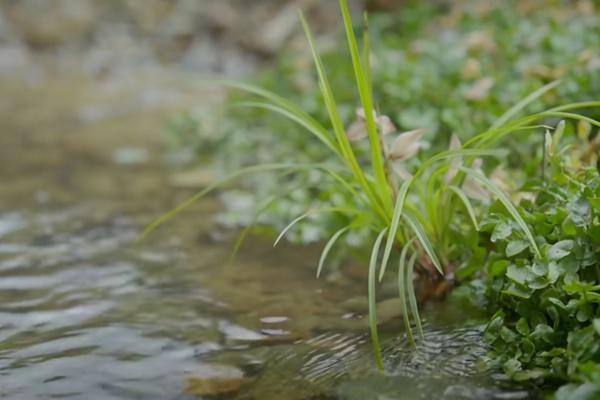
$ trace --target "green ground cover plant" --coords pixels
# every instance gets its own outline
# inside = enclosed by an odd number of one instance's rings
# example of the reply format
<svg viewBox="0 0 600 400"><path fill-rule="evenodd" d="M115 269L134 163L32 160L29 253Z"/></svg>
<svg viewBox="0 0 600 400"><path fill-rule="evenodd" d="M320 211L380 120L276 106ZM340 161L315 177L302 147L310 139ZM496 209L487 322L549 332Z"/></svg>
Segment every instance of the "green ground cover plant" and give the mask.
<svg viewBox="0 0 600 400"><path fill-rule="evenodd" d="M463 141L486 129L504 112L532 92L556 79L561 79L561 84L529 104L528 111L539 111L557 104L590 100L600 91L599 57L597 51L600 46L600 17L582 5L571 7L558 3L527 1L503 3L462 1L456 2L407 2L397 14L373 15L370 20L372 82L377 105L401 131L424 129L419 154L405 162L409 168L414 167L420 158L447 147L453 133ZM231 97L231 106L218 121L222 134L215 135L214 124L206 114L195 116L193 112L173 119L170 131L171 141L200 154L214 154L217 148L216 171L230 171L261 162L290 159L300 162L325 161L330 154L317 138L306 136L302 127L290 125L285 118L274 118L272 113L261 109L237 107L237 103L249 100L244 93ZM229 211L221 214L221 221L231 225L245 226L252 222L255 211L269 205L259 218L260 225L279 231L311 205L317 207L333 195L323 174L311 171L289 175L284 180L278 179L279 172L261 174L260 178L248 178L248 189L239 187L222 195ZM272 67L259 80L259 85L292 101L321 124L328 124L328 113L322 102L310 55L303 44L283 53ZM354 73L343 46L326 46L320 56L330 72L329 84L336 96L340 118L346 128L355 120L356 94L352 81ZM288 232L285 238L298 242L326 241L329 231L343 227L334 215L312 219ZM538 142L509 137L503 144L512 154L505 163L516 164L534 152ZM339 239L346 246L356 247L358 255L371 237L354 232ZM367 145L356 145L355 150L358 156L369 150ZM283 191L289 194L275 202L269 202L272 196ZM251 190L259 184L261 191Z"/></svg>
<svg viewBox="0 0 600 400"><path fill-rule="evenodd" d="M596 399L600 394L600 231L600 178L597 163L597 152L587 159L590 128L584 124L571 131L569 147L560 143L566 124L561 123L554 134L547 133L544 147L545 167L540 169L542 175L526 179L520 190L532 194L518 204L518 210L535 233L540 255L532 250L527 240L502 208L495 204L490 207L481 223L480 244L484 244L488 253L484 269L475 272L479 277L470 281L470 291L480 291L482 302L494 311L486 330L486 338L492 346L492 360L514 380L544 382L549 385L570 382L561 387L555 395L557 399ZM470 293L472 299L478 297Z"/></svg>

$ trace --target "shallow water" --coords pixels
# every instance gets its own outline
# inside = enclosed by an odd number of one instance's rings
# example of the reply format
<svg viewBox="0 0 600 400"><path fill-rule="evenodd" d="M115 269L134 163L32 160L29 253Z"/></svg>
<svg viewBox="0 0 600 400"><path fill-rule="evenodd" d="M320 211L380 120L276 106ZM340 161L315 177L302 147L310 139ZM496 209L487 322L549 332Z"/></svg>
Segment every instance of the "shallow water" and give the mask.
<svg viewBox="0 0 600 400"><path fill-rule="evenodd" d="M161 132L165 116L204 99L218 100L222 93L198 93L188 86L187 78L158 71L105 80L76 77L26 80L0 79L0 288L0 397L10 399L193 399L197 398L270 399L516 399L536 397L536 393L507 385L501 375L485 369L481 361L485 353L480 327L460 328L461 321L447 315L461 313L436 304L428 306L425 339L416 351L411 350L402 334L401 321L393 318L382 327L386 372L374 369L366 319L365 266L350 263L335 279L314 279L314 268L319 248L284 246L274 250L267 238L251 237L232 267L226 264L234 235L211 220L220 207L216 198L208 199L140 244L133 243L145 224L192 193L171 187L162 156Z"/></svg>
<svg viewBox="0 0 600 400"><path fill-rule="evenodd" d="M287 246L275 250L265 238L252 237L232 267L225 263L234 236L211 221L219 206L215 199L207 200L141 244L133 243L145 223L190 194L170 188L160 156L160 133L162 117L172 107L144 107L122 114L114 94L85 101L86 96L99 90L97 82L68 82L76 86L58 103L52 100L66 89L59 84L32 88L26 84L13 93L14 105L2 107L0 217L0 397L14 399L57 398L90 399L181 399L210 397L240 399L517 399L536 395L518 388L505 389L502 377L481 367L485 351L479 327L460 329L442 311L425 313L429 320L424 341L416 352L412 351L401 334L401 321L393 318L384 328L386 373L375 370L364 316L366 305L363 266L350 264L336 280L314 280L314 266L319 249ZM80 118L81 110L106 107L108 116L90 121Z"/></svg>

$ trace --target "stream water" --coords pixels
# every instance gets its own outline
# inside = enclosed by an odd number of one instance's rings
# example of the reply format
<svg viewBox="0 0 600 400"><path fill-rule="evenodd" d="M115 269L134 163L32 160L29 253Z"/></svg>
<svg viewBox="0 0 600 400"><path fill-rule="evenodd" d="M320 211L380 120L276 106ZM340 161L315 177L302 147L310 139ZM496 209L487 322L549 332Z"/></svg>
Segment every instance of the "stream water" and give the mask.
<svg viewBox="0 0 600 400"><path fill-rule="evenodd" d="M535 399L537 392L509 385L501 374L486 369L481 361L486 351L480 327L462 328L461 310L450 310L437 303L425 310L426 333L416 352L404 340L401 319L393 318L383 326L385 372L375 370L366 321L366 280L364 265L348 265L336 279L314 279L318 248L284 245L274 250L267 238L251 237L232 267L226 264L234 235L212 221L220 206L216 198L205 200L140 244L134 242L144 225L193 193L172 188L164 163L161 136L165 117L200 101L219 101L221 93L199 93L188 86L188 76L157 69L134 70L118 78L101 79L38 69L0 76L0 337L0 399L190 399L207 398L268 400L283 399Z"/></svg>
<svg viewBox="0 0 600 400"><path fill-rule="evenodd" d="M35 86L4 81L4 91L10 90L12 101L1 104L0 166L2 174L0 192L0 397L12 399L61 398L86 399L178 399L199 398L268 399L528 399L535 394L522 389L505 389L502 376L482 368L481 359L485 354L480 328L461 328L447 316L449 310L428 311L426 337L415 353L403 339L400 319L392 319L384 328L386 373L375 370L366 324L364 267L351 264L334 282L314 279L318 248L285 246L276 250L261 237L252 237L233 266L225 265L233 236L211 221L220 204L213 198L203 202L140 244L133 243L145 223L190 194L170 188L161 159L160 134L162 119L172 106L146 106L123 111L122 103L134 104L140 87L112 83L107 87L95 82L70 80ZM82 110L103 110L101 118L82 118Z"/></svg>

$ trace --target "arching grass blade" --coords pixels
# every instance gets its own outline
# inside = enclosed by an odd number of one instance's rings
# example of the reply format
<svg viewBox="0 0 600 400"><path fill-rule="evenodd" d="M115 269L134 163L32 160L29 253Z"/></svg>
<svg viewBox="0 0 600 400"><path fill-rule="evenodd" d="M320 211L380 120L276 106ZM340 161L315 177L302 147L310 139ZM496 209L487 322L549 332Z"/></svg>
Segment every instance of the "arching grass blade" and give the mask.
<svg viewBox="0 0 600 400"><path fill-rule="evenodd" d="M407 303L409 296L407 292L406 279L406 271L407 267L406 262L407 254L411 244L414 239L413 239L405 245L401 251L398 269L398 283L399 297L401 304L402 317L408 339L412 346L415 347L416 345L410 322L410 317Z"/></svg>
<svg viewBox="0 0 600 400"><path fill-rule="evenodd" d="M376 296L376 280L377 260L380 248L384 237L388 228L384 228L378 235L372 249L369 266L368 279L368 294L369 316L369 324L371 333L371 337L376 364L379 369L383 371L383 363L380 344L378 335L377 320L377 314L376 307L377 309Z"/></svg>
<svg viewBox="0 0 600 400"><path fill-rule="evenodd" d="M415 234L417 239L418 240L437 270L442 275L444 274L442 266L428 237L419 221L411 214L404 214L403 216L406 221Z"/></svg>
<svg viewBox="0 0 600 400"><path fill-rule="evenodd" d="M460 170L477 181L490 191L497 197L520 227L528 239L537 256L541 258L541 254L531 231L522 217L506 193L503 192L496 184L480 173L469 168L461 167Z"/></svg>
<svg viewBox="0 0 600 400"><path fill-rule="evenodd" d="M322 126L315 121L306 117L306 115L296 113L288 109L272 103L257 101L247 101L235 103L237 106L263 109L278 113L282 115L290 120L295 122L306 129L310 132L333 151L339 155L341 155L340 151L327 132Z"/></svg>
<svg viewBox="0 0 600 400"><path fill-rule="evenodd" d="M453 191L462 202L472 222L475 229L479 232L479 227L476 218L474 210L470 201L466 195L463 190L456 186L452 185L448 188Z"/></svg>
<svg viewBox="0 0 600 400"><path fill-rule="evenodd" d="M319 278L326 259L331 249L338 239L346 232L350 229L350 225L335 232L326 244L321 254L316 275L317 279Z"/></svg>
<svg viewBox="0 0 600 400"><path fill-rule="evenodd" d="M276 247L279 242L292 227L304 219L313 214L327 212L342 212L348 214L356 213L357 211L353 209L341 207L324 207L326 208L311 209L302 214L290 222L280 233L274 242L273 247Z"/></svg>
<svg viewBox="0 0 600 400"><path fill-rule="evenodd" d="M411 257L408 263L406 274L407 274L406 283L406 290L408 297L411 311L421 339L425 338L424 337L422 326L417 303L413 281L414 281L414 269L416 261L417 253L415 252Z"/></svg>
<svg viewBox="0 0 600 400"><path fill-rule="evenodd" d="M160 226L170 220L196 202L213 191L238 178L255 173L260 172L279 170L292 170L313 169L319 167L321 164L299 164L277 163L271 164L262 164L240 169L230 174L217 182L214 183L205 188L171 210L157 218L146 227L136 241L139 243Z"/></svg>
<svg viewBox="0 0 600 400"><path fill-rule="evenodd" d="M410 186L412 182L412 177L411 179L404 181L398 192L391 223L387 238L380 269L379 280L381 281L384 275L391 252L393 244L396 239L396 236L405 200Z"/></svg>
<svg viewBox="0 0 600 400"><path fill-rule="evenodd" d="M557 86L560 82L558 79L545 85L530 94L524 98L504 113L494 122L490 128L492 130L498 128L502 126L522 110L528 105L540 97L545 93Z"/></svg>

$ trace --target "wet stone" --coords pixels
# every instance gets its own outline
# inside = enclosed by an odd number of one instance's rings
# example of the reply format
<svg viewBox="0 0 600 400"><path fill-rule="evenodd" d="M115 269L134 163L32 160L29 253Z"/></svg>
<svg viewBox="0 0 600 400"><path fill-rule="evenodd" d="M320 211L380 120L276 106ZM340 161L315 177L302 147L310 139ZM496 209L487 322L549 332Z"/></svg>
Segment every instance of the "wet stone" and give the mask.
<svg viewBox="0 0 600 400"><path fill-rule="evenodd" d="M186 394L194 395L209 396L228 394L237 392L240 388L247 380L244 375L243 371L237 368L229 366L204 364L199 372L194 372L194 376L187 379L185 390Z"/></svg>
<svg viewBox="0 0 600 400"><path fill-rule="evenodd" d="M265 317L260 319L261 322L265 324L277 324L285 322L289 320L289 318L284 316L273 316L269 317Z"/></svg>

